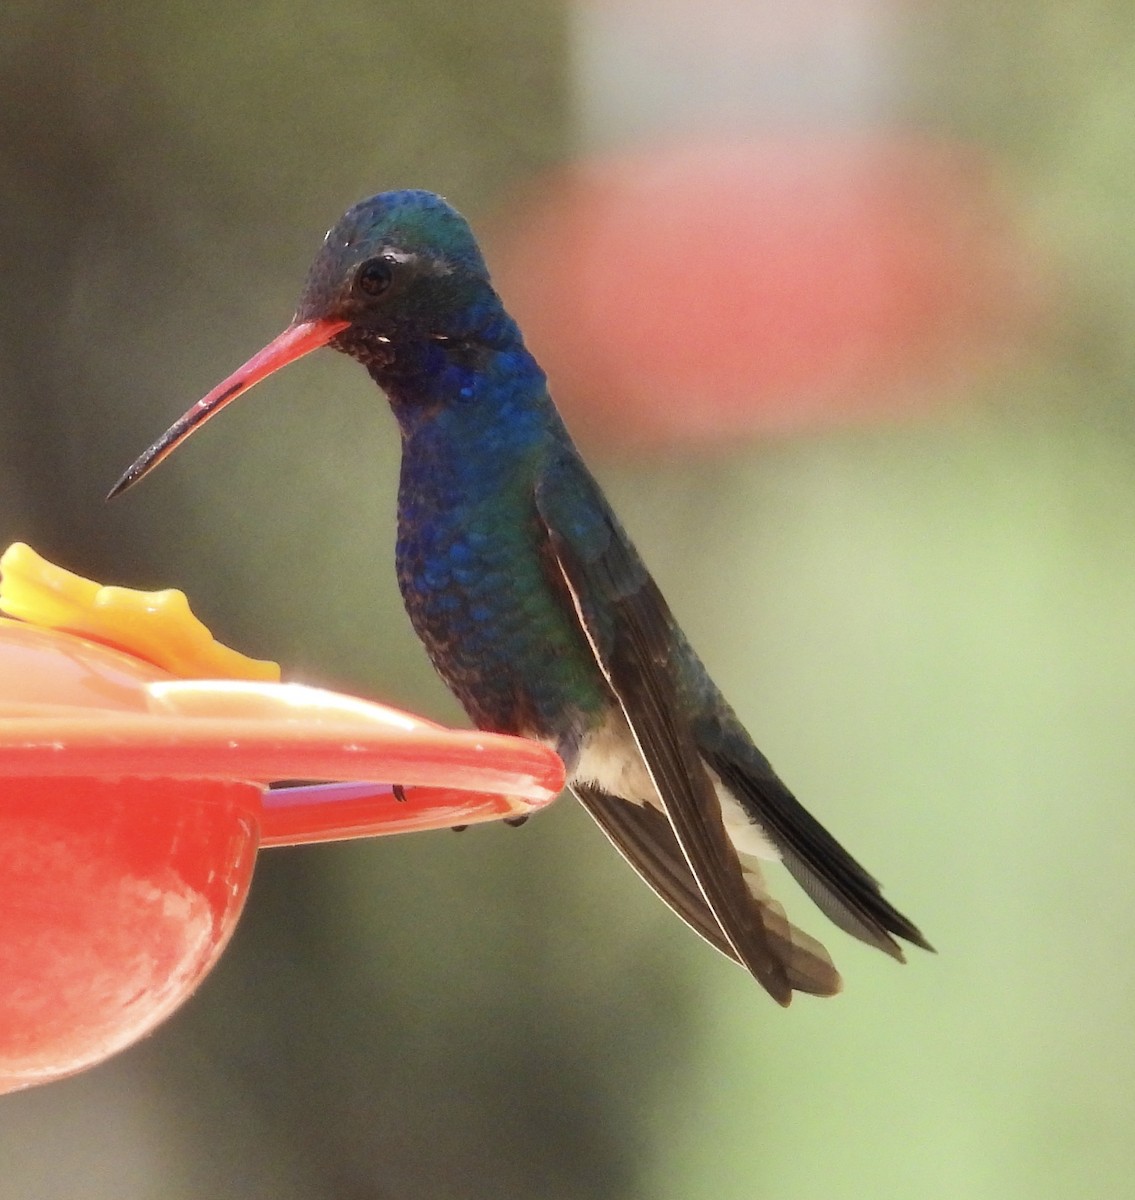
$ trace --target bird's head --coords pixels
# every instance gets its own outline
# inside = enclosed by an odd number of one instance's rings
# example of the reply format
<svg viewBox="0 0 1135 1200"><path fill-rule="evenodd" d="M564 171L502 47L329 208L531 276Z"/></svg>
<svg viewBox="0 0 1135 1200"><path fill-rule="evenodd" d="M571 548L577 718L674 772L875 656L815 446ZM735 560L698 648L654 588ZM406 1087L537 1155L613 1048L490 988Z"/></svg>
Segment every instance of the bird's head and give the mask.
<svg viewBox="0 0 1135 1200"><path fill-rule="evenodd" d="M296 322L345 321L349 326L335 341L347 343L336 347L350 350L354 344L422 338L462 338L474 331L494 299L482 254L466 220L438 196L421 190L382 193L353 206L328 233L309 272L296 316Z"/></svg>
<svg viewBox="0 0 1135 1200"><path fill-rule="evenodd" d="M401 343L428 340L461 342L474 336L500 312L476 239L465 219L440 197L427 191L384 192L352 206L328 233L310 269L294 320L283 332L188 411L127 470L109 494L114 496L137 482L211 416L263 378L313 350L329 344L373 367L391 361Z"/></svg>

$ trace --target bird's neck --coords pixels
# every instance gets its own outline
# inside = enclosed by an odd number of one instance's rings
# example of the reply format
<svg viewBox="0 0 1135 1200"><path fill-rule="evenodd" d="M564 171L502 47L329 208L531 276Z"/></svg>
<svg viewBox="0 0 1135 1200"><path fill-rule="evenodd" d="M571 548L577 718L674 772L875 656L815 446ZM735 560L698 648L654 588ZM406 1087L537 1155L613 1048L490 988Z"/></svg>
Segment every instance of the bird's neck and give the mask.
<svg viewBox="0 0 1135 1200"><path fill-rule="evenodd" d="M447 443L456 455L497 458L503 468L508 459L552 438L568 438L565 429L548 395L546 377L526 347L515 324L505 313L468 339L425 338L394 343L389 360L367 365L374 379L386 393L401 429L406 455L428 448L432 457Z"/></svg>

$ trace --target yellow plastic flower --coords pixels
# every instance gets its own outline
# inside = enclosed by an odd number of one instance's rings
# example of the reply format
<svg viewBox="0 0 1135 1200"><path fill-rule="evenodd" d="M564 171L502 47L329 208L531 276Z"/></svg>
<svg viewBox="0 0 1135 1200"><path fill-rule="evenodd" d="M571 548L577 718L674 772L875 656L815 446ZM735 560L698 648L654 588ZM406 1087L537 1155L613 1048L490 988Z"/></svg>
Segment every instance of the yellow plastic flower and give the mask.
<svg viewBox="0 0 1135 1200"><path fill-rule="evenodd" d="M149 592L114 586L102 586L47 561L26 544L14 542L0 558L0 612L38 626L69 632L114 646L183 678L231 679L279 682L281 672L277 663L252 659L219 643L191 611L185 594L176 589Z"/></svg>

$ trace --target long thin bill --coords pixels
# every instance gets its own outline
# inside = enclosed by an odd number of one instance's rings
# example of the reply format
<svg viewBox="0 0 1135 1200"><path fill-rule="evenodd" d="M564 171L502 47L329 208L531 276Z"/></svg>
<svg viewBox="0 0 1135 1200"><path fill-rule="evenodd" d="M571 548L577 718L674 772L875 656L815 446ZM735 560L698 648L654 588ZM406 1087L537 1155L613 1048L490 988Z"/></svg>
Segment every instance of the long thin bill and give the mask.
<svg viewBox="0 0 1135 1200"><path fill-rule="evenodd" d="M348 325L347 321L326 318L292 324L185 413L127 469L107 495L108 500L136 484L193 432L230 402L276 370L323 346Z"/></svg>

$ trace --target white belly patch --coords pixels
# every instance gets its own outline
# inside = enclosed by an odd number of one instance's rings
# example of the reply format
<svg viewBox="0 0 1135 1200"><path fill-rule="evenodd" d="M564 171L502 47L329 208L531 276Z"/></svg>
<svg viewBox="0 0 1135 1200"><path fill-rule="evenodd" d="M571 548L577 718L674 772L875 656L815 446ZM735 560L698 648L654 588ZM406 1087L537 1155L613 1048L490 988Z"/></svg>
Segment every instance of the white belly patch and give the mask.
<svg viewBox="0 0 1135 1200"><path fill-rule="evenodd" d="M582 743L578 762L569 782L577 781L593 783L604 791L633 803L661 807L657 792L629 728L621 712L612 715L601 728L586 736ZM737 853L778 862L781 856L760 825L752 821L713 770L706 766L706 770L714 786L721 808L724 827Z"/></svg>

